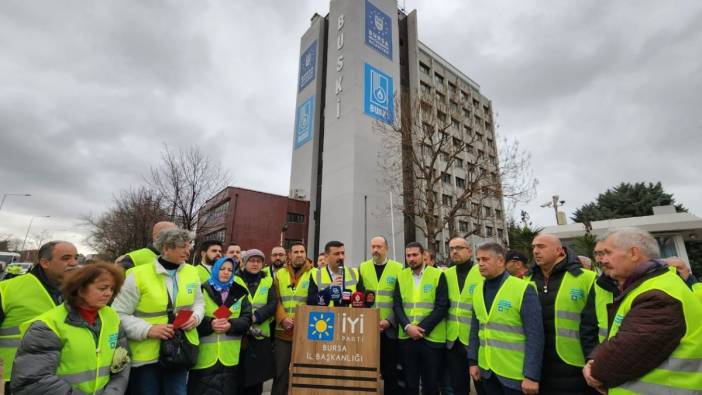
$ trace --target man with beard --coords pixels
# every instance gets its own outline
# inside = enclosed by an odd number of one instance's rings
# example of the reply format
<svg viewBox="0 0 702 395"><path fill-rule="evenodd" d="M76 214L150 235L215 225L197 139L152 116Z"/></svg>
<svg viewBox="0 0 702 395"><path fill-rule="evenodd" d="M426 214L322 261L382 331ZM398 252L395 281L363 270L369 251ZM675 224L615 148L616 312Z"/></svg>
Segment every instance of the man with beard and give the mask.
<svg viewBox="0 0 702 395"><path fill-rule="evenodd" d="M39 263L35 265L29 273L7 280L0 282L0 359L4 361L5 394L10 394L9 389L10 376L15 355L21 339L20 324L32 319L62 303L63 297L60 288L65 273L78 267L78 254L75 246L71 243L63 241L51 241L41 246L38 252Z"/></svg>
<svg viewBox="0 0 702 395"><path fill-rule="evenodd" d="M469 344L469 334L471 330L471 325L473 297L473 292L478 285L482 284L483 278L478 270L478 266L473 264L471 247L464 238L457 237L449 240L449 249L452 265L445 272L445 276L447 285L450 304L446 321L446 344L448 351L446 355L446 363L451 385L456 395L468 395L470 387L469 368L467 356L467 348Z"/></svg>
<svg viewBox="0 0 702 395"><path fill-rule="evenodd" d="M407 267L400 272L394 292L393 311L397 319L399 330L399 346L402 356L406 387L404 394L417 395L419 391L420 376L424 395L438 395L442 363L446 341L446 317L449 305L448 291L444 274L438 269L424 265L424 248L419 242L411 242L404 247Z"/></svg>
<svg viewBox="0 0 702 395"><path fill-rule="evenodd" d="M222 257L222 242L215 240L209 240L203 242L200 248L200 261L196 268L202 284L210 278L212 268L216 260Z"/></svg>
<svg viewBox="0 0 702 395"><path fill-rule="evenodd" d="M278 302L276 310L276 321L274 349L275 367L275 375L271 395L287 395L289 379L289 367L291 358L294 324L295 308L299 305L305 304L311 282L310 276L313 270L313 264L307 258L305 247L302 243L296 243L291 246L290 257L290 262L281 269L277 271L275 283Z"/></svg>
<svg viewBox="0 0 702 395"><path fill-rule="evenodd" d="M284 248L279 246L275 246L277 247L273 247L270 256L270 265L266 266L264 270L271 278L275 279L277 271L283 267L286 261L286 252Z"/></svg>
<svg viewBox="0 0 702 395"><path fill-rule="evenodd" d="M585 359L598 344L598 330L595 306L595 292L593 288L596 277L594 272L583 269L577 255L562 246L560 239L553 234L540 234L532 242L534 259L536 263L531 277L527 279L535 283L541 304L544 332L544 352L542 373L539 394L568 395L591 394L595 391L587 385L582 374L582 369L585 364Z"/></svg>
<svg viewBox="0 0 702 395"><path fill-rule="evenodd" d="M224 255L227 257L234 258L238 264L241 260L242 255L242 251L241 246L234 242L231 242L227 247L226 251Z"/></svg>
<svg viewBox="0 0 702 395"><path fill-rule="evenodd" d="M376 297L374 307L379 309L380 317L379 329L381 333L380 340L380 368L384 383L384 394L391 395L400 394L397 377L397 334L396 323L392 309L393 294L398 275L403 269L403 264L387 258L388 245L387 240L382 236L377 236L370 239L372 259L361 263L359 281L356 289L362 292L374 292Z"/></svg>
<svg viewBox="0 0 702 395"><path fill-rule="evenodd" d="M354 268L344 266L345 250L344 244L339 241L330 241L325 246L325 253L327 265L323 268L318 268L314 269L313 280L310 285L308 292L307 305L317 305L318 301L318 291L323 290L332 285L338 285L351 292L355 292L358 281L358 271ZM336 301L334 305L339 305ZM343 274L341 269L343 266Z"/></svg>

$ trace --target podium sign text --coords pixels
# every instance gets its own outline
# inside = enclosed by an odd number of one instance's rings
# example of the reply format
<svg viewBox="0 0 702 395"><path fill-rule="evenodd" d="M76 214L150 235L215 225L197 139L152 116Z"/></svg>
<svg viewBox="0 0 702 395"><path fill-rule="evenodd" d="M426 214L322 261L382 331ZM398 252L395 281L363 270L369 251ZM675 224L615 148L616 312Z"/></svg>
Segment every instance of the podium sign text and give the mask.
<svg viewBox="0 0 702 395"><path fill-rule="evenodd" d="M290 394L308 395L317 394L379 394L379 361L380 357L379 314L377 309L359 308L312 306L301 305L297 307L294 326L294 334L290 373Z"/></svg>

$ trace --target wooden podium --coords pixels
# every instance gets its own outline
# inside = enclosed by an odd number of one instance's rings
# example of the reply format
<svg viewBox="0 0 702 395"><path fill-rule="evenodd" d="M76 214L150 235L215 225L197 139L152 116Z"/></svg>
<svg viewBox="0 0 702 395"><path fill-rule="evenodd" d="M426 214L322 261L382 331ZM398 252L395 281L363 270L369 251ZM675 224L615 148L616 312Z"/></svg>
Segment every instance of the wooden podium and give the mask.
<svg viewBox="0 0 702 395"><path fill-rule="evenodd" d="M332 307L299 305L296 311L290 373L289 393L297 395L348 394L379 394L380 382L379 366L380 362L379 311L371 308Z"/></svg>

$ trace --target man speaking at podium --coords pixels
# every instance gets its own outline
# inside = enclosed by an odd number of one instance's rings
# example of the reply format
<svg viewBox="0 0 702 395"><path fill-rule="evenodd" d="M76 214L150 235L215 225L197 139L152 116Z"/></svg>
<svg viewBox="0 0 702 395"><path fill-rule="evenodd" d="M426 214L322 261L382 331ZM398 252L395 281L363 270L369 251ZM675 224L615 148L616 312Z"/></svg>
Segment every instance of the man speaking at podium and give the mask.
<svg viewBox="0 0 702 395"><path fill-rule="evenodd" d="M423 261L424 249L419 242L411 242L405 246L406 263L408 267L400 272L394 293L393 310L399 325L398 337L403 360L403 370L405 374L406 394L418 394L420 375L425 394L432 395L439 393L439 381L446 340L446 318L449 305L447 282L441 270L425 265Z"/></svg>
<svg viewBox="0 0 702 395"><path fill-rule="evenodd" d="M404 269L402 264L387 258L388 244L386 239L382 236L377 236L370 239L372 259L360 264L360 277L357 289L367 295L370 291L375 294L375 302L373 306L379 309L380 327L380 369L384 384L384 395L390 395L402 394L398 385L397 374L397 366L398 359L396 323L392 309L393 294L399 273Z"/></svg>
<svg viewBox="0 0 702 395"><path fill-rule="evenodd" d="M344 244L339 241L329 241L325 246L325 253L327 266L314 269L312 273L312 279L308 290L307 305L320 305L320 294L328 305L330 297L333 301L334 306L345 306L350 304L351 300L351 294L355 292L358 279L358 274L356 269L344 266L345 251ZM343 299L338 297L343 295Z"/></svg>

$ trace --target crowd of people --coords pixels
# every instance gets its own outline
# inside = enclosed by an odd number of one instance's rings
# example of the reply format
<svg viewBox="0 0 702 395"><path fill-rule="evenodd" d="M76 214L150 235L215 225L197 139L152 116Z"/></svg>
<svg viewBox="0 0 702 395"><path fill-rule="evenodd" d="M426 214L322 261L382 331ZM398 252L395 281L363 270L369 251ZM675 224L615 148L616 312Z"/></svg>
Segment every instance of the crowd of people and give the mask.
<svg viewBox="0 0 702 395"><path fill-rule="evenodd" d="M415 241L404 246L404 263L388 259L388 242L382 235L369 239L371 259L360 263L345 263L345 247L342 241L329 241L315 263L302 243L271 249L268 261L263 251L207 240L198 245L194 266L190 263L194 234L165 221L154 225L152 244L121 256L115 264L99 263L78 267L76 246L66 241L52 241L40 247L37 263L28 274L0 282L0 357L3 361L6 394L262 394L264 382L273 378L272 395L287 394L296 307L303 304L318 305L329 287L340 286L349 291L373 292L380 319L380 368L385 394L469 394L472 385L479 394L702 394L702 288L681 258L661 259L657 242L650 234L635 228L616 229L599 240L595 248L596 265L574 253L552 234L540 234L532 242L533 266L525 255L488 241L473 250L467 240L458 236L449 241L450 265L436 266L434 254Z"/></svg>

